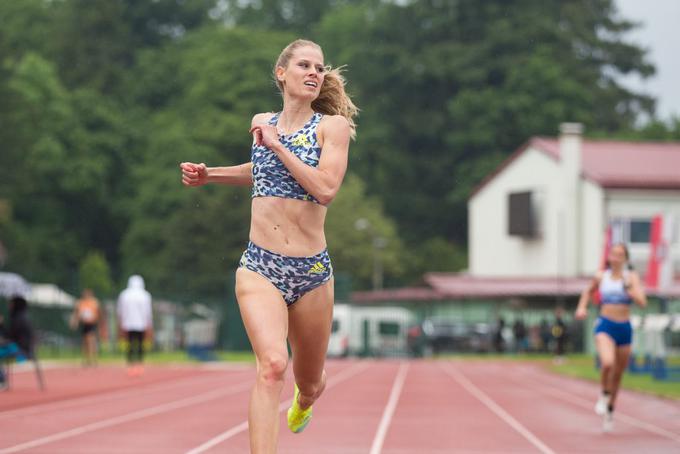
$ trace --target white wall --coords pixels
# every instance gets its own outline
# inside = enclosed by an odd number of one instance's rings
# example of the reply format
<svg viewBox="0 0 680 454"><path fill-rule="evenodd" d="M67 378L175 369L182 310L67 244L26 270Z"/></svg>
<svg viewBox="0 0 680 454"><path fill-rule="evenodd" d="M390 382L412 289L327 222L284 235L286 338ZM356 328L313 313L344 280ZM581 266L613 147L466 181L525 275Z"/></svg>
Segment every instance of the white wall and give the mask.
<svg viewBox="0 0 680 454"><path fill-rule="evenodd" d="M680 274L680 191L658 190L607 190L605 196L605 207L607 219L616 218L651 218L658 214L671 214L674 219L674 233L671 246L671 253L673 258L675 272ZM644 273L649 255L649 244L634 244L628 244L632 260L637 268Z"/></svg>
<svg viewBox="0 0 680 454"><path fill-rule="evenodd" d="M582 211L581 222L581 243L580 266L577 274L590 276L595 274L599 268L604 246L605 234L607 224L605 218L605 191L599 186L588 180L583 180L581 187L581 207Z"/></svg>
<svg viewBox="0 0 680 454"><path fill-rule="evenodd" d="M582 190L583 182L581 177L582 161L581 155L582 143L582 125L577 123L561 123L560 128L559 144L560 156L560 179L559 183L560 189L559 197L551 200L560 207L557 213L558 219L560 219L557 232L558 238L558 274L564 276L575 276L579 274L581 262L582 252L579 246L582 242L581 220L582 216Z"/></svg>
<svg viewBox="0 0 680 454"><path fill-rule="evenodd" d="M534 149L528 149L493 179L479 192L472 197L468 203L469 217L469 270L473 275L484 276L554 276L558 270L558 250L557 246L558 208L556 201L560 199L561 186L560 169L557 162L542 152ZM542 199L542 210L540 222L543 234L537 239L526 239L508 235L508 193L527 190L538 192Z"/></svg>

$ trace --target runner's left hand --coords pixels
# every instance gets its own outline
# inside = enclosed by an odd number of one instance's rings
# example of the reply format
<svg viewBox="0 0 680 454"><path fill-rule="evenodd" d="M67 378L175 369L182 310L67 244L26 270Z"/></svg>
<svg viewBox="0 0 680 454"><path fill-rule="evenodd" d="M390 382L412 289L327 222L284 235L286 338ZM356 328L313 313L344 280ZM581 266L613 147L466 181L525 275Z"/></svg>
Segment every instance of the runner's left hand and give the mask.
<svg viewBox="0 0 680 454"><path fill-rule="evenodd" d="M250 131L254 136L255 142L257 145L261 145L271 149L275 145L280 143L278 136L278 133L275 126L266 124L259 124L251 127Z"/></svg>

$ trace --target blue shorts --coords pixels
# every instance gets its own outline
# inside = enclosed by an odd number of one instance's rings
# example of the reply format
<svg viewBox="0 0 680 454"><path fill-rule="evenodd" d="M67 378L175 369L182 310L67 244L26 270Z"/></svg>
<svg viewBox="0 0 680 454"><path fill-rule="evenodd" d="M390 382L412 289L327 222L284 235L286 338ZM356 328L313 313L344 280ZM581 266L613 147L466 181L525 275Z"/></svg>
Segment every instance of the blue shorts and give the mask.
<svg viewBox="0 0 680 454"><path fill-rule="evenodd" d="M594 334L604 333L611 337L615 342L617 346L623 346L630 345L632 340L632 326L629 321L619 322L614 321L602 316L599 316L595 323Z"/></svg>
<svg viewBox="0 0 680 454"><path fill-rule="evenodd" d="M308 257L290 257L269 251L249 242L247 248L241 258L239 266L255 272L261 275L271 282L281 293L288 307L293 304L306 293L320 286L330 280L333 274L331 262L328 252L325 250L316 255Z"/></svg>

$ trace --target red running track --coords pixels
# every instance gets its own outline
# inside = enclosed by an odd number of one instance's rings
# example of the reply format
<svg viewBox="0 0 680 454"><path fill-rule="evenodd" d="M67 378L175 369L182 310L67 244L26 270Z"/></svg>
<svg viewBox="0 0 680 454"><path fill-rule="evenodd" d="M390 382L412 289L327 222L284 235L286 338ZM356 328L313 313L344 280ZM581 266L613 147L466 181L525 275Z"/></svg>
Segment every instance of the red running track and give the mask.
<svg viewBox="0 0 680 454"><path fill-rule="evenodd" d="M504 361L330 361L328 362L329 381L326 393L315 406L315 417L304 433L295 435L286 430L284 415L292 394L292 379L288 381L282 397L279 452L300 454L511 453L680 453L680 402L624 391L619 401L614 432L602 434L600 418L591 410L598 391L595 384L554 375L533 364ZM39 392L31 371L16 373L11 391L0 393L0 453L240 453L248 453L247 402L255 371L249 366L219 366L211 367L151 367L142 378L128 378L122 369L101 367L96 369L52 368L45 370L47 391Z"/></svg>

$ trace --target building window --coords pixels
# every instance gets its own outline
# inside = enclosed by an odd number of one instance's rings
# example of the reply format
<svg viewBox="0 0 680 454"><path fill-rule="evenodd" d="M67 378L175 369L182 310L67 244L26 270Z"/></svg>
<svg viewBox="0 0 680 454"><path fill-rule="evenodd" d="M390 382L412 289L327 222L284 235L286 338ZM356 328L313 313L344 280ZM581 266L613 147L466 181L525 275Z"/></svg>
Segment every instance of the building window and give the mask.
<svg viewBox="0 0 680 454"><path fill-rule="evenodd" d="M508 209L507 218L508 222L507 227L509 236L517 236L528 239L536 238L540 236L540 195L533 191L526 191L522 192L508 193Z"/></svg>
<svg viewBox="0 0 680 454"><path fill-rule="evenodd" d="M642 220L636 219L630 221L629 235L629 239L630 243L650 243L651 221L649 220Z"/></svg>
<svg viewBox="0 0 680 454"><path fill-rule="evenodd" d="M533 218L531 210L531 192L521 192L517 193L510 193L508 196L508 204L509 208L508 219L508 232L510 236L532 237L534 233L533 224Z"/></svg>
<svg viewBox="0 0 680 454"><path fill-rule="evenodd" d="M398 323L394 322L379 322L378 330L380 335L389 336L395 336L399 335L400 327Z"/></svg>
<svg viewBox="0 0 680 454"><path fill-rule="evenodd" d="M610 220L610 225L612 226L613 236L613 242L615 243L619 242L628 243L646 244L650 242L651 236L651 219L637 218L615 218Z"/></svg>

